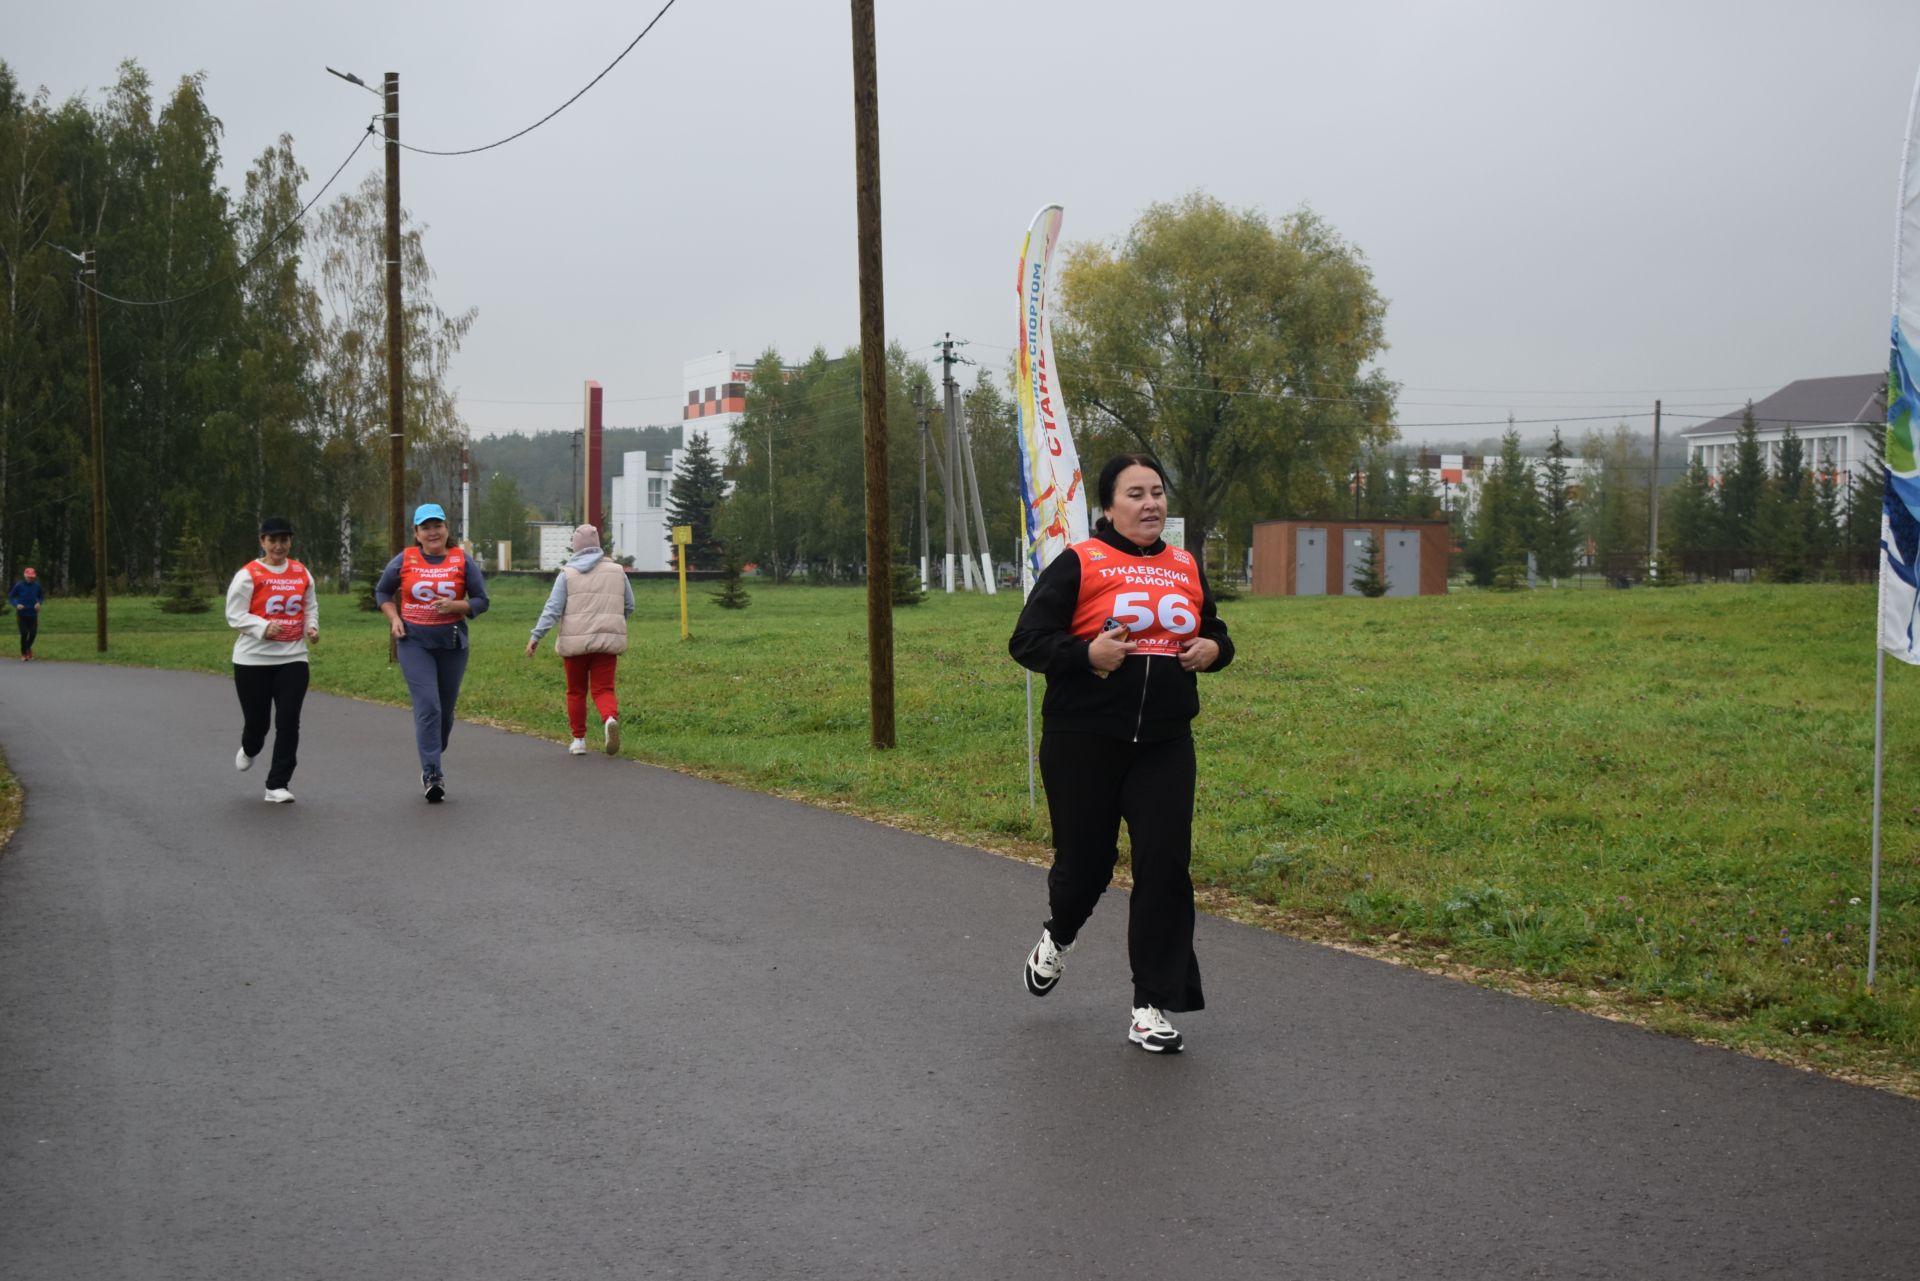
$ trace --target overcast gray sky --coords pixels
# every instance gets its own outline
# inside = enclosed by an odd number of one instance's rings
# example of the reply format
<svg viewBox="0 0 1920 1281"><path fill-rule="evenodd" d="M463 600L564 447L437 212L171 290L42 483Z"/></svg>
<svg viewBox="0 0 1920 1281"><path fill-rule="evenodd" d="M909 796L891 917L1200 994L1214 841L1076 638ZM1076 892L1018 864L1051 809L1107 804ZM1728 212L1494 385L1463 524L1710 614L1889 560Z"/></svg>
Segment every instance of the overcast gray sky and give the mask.
<svg viewBox="0 0 1920 1281"><path fill-rule="evenodd" d="M1146 205L1197 189L1276 216L1308 203L1364 253L1389 304L1384 370L1401 384L1402 435L1411 442L1487 432L1435 424L1550 418L1578 437L1591 414L1671 412L1711 415L1793 379L1885 369L1898 154L1920 54L1920 4L1910 0L1673 0L1646 2L1163 0L877 0L888 336L922 355L948 329L997 375L1016 331L1015 266L1021 233L1039 205L1062 203L1065 240L1117 239ZM575 428L583 379L604 383L613 425L678 422L681 361L707 351L838 351L858 340L849 4L845 0L678 0L650 35L581 101L524 139L474 157L404 156L402 198L427 232L439 303L481 313L453 373L474 432ZM10 14L0 51L24 84L98 99L123 56L139 59L163 96L184 72L205 71L211 108L224 122L228 187L284 131L317 185L345 158L378 102L322 70L402 74L402 141L443 150L489 143L543 116L604 68L665 0L425 3L78 0ZM338 189L382 163L369 146Z"/></svg>

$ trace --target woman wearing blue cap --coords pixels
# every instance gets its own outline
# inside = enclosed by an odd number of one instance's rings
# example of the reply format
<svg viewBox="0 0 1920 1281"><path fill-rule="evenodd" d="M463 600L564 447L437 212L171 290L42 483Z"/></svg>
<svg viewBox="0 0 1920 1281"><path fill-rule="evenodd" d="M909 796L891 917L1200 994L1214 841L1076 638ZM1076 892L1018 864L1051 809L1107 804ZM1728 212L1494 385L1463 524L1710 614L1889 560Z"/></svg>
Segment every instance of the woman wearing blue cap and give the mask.
<svg viewBox="0 0 1920 1281"><path fill-rule="evenodd" d="M428 502L417 507L413 517L416 544L388 563L375 587L375 600L388 619L412 703L425 798L434 804L444 800L446 791L441 759L450 737L460 688L468 660L467 619L485 612L489 603L482 567L461 549L450 545L444 509Z"/></svg>

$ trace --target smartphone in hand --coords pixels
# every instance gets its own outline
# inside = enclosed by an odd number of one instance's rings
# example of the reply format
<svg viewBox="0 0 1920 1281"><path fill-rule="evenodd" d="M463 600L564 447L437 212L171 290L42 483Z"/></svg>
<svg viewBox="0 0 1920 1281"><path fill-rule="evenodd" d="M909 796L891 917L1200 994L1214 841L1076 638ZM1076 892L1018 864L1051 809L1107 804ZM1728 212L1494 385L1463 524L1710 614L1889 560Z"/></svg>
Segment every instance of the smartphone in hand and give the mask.
<svg viewBox="0 0 1920 1281"><path fill-rule="evenodd" d="M1108 617L1101 626L1101 633L1118 632L1116 639L1124 641L1130 637L1130 629L1124 624L1112 617ZM1108 671L1095 668L1094 673L1098 678L1105 679L1112 674Z"/></svg>

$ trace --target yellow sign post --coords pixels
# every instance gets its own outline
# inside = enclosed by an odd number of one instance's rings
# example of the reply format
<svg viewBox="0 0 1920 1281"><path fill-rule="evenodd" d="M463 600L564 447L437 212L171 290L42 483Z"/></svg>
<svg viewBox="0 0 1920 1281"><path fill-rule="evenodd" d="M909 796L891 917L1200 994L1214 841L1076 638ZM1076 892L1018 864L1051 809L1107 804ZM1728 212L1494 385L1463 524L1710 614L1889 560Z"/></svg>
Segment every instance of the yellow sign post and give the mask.
<svg viewBox="0 0 1920 1281"><path fill-rule="evenodd" d="M676 549L675 561L678 567L679 594L682 636L683 640L690 639L687 610L686 571L687 549L692 543L692 529L690 525L674 525L672 529L672 543Z"/></svg>

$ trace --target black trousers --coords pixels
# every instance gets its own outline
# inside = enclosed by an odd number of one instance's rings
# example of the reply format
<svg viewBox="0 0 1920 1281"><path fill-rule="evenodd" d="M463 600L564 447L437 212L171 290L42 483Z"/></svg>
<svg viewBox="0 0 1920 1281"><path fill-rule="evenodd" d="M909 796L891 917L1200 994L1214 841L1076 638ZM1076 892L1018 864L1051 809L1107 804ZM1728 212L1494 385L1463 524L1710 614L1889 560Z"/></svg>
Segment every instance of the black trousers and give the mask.
<svg viewBox="0 0 1920 1281"><path fill-rule="evenodd" d="M37 611L16 611L16 616L20 639L20 650L22 657L30 653L37 635L38 616Z"/></svg>
<svg viewBox="0 0 1920 1281"><path fill-rule="evenodd" d="M274 730L274 747L265 785L268 789L287 787L297 764L301 710L309 683L309 665L305 660L271 665L234 665L235 685L244 716L241 748L249 756L257 756L264 747L270 725Z"/></svg>
<svg viewBox="0 0 1920 1281"><path fill-rule="evenodd" d="M1193 949L1195 914L1190 868L1196 761L1191 737L1139 744L1094 735L1048 732L1042 736L1039 757L1057 853L1048 878L1050 916L1047 927L1057 945L1071 944L1110 882L1117 862L1119 825L1124 819L1129 833L1134 886L1129 906L1128 945L1136 1006L1153 1005L1171 1013L1204 1009L1201 975Z"/></svg>

